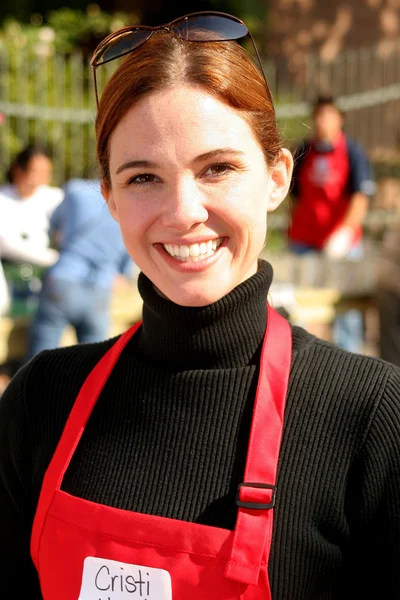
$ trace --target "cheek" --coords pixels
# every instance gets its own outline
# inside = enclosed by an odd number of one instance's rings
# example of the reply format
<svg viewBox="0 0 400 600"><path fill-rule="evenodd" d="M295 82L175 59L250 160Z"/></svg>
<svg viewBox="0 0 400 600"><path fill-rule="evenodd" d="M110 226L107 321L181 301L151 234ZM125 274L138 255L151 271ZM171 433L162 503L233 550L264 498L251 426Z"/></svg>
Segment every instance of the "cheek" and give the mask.
<svg viewBox="0 0 400 600"><path fill-rule="evenodd" d="M259 189L253 188L248 188L246 197L241 199L240 205L237 205L237 220L239 225L242 225L256 234L265 230L266 226L268 203L268 195L265 191L261 195ZM266 188L260 186L262 190Z"/></svg>
<svg viewBox="0 0 400 600"><path fill-rule="evenodd" d="M128 213L128 214L119 213L119 222L122 234L126 239L126 241L133 243L137 242L140 237L141 233L141 228L140 223L137 218L134 217L134 215Z"/></svg>
<svg viewBox="0 0 400 600"><path fill-rule="evenodd" d="M133 261L137 264L140 269L142 268L143 258L143 241L142 237L135 229L130 223L124 222L122 226L120 225L121 234L124 245L128 253Z"/></svg>
<svg viewBox="0 0 400 600"><path fill-rule="evenodd" d="M116 213L124 242L127 248L131 250L136 250L145 244L147 237L150 225L145 211L138 210L137 206L134 207L128 203L117 203L116 208Z"/></svg>
<svg viewBox="0 0 400 600"><path fill-rule="evenodd" d="M268 200L268 190L270 187L270 178L260 178L255 175L254 178L247 178L243 180L237 185L233 186L225 191L214 203L214 208L218 211L218 206L223 210L225 215L228 219L232 218L241 223L256 223L267 214Z"/></svg>
<svg viewBox="0 0 400 600"><path fill-rule="evenodd" d="M254 196L252 201L250 201L246 215L251 243L252 246L261 250L265 243L267 232L268 196L265 192L264 196Z"/></svg>

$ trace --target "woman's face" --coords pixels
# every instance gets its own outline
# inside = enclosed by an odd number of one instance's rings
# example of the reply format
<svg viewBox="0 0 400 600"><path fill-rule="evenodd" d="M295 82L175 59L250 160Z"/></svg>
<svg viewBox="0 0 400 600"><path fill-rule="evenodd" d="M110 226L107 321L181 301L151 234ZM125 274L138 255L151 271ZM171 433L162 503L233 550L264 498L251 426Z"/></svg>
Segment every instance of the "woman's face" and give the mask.
<svg viewBox="0 0 400 600"><path fill-rule="evenodd" d="M126 248L133 260L162 294L174 302L184 306L205 306L220 299L257 270L257 261L265 241L267 211L275 208L287 194L292 166L291 155L286 151L274 170L268 169L261 149L246 121L234 110L197 87L179 86L144 98L128 112L115 129L110 140L110 160L111 188L103 191L113 215L119 223Z"/></svg>

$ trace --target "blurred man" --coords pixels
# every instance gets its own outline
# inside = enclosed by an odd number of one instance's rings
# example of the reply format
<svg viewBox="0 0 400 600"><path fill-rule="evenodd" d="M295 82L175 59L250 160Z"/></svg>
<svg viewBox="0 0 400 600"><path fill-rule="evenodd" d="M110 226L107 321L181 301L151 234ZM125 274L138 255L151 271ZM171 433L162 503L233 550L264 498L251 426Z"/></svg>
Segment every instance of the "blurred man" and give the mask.
<svg viewBox="0 0 400 600"><path fill-rule="evenodd" d="M370 164L362 148L343 133L343 115L331 97L319 97L314 105L313 116L314 129L312 138L302 142L295 153L295 165L292 194L294 202L288 233L289 248L295 253L302 254L312 251L323 252L332 259L353 258L362 258L362 225L368 209L370 196L374 193L375 187L372 177ZM350 311L336 320L333 327L334 341L344 348L353 351L361 351L363 336L363 322L361 313L357 311Z"/></svg>

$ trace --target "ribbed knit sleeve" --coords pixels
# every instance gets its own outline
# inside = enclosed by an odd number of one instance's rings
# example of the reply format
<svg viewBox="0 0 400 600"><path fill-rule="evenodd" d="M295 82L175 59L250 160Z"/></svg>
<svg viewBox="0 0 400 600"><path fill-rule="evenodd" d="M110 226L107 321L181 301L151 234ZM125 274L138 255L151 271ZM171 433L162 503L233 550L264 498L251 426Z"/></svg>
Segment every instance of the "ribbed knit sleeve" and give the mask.
<svg viewBox="0 0 400 600"><path fill-rule="evenodd" d="M324 342L315 340L295 356L292 368L279 466L274 538L269 566L273 600L292 598L304 600L376 598L389 599L400 598L400 579L398 566L400 558L400 369L382 361L341 351Z"/></svg>
<svg viewBox="0 0 400 600"><path fill-rule="evenodd" d="M31 433L28 417L24 400L24 391L27 369L23 368L14 378L12 386L12 393L6 398L0 400L0 572L4 587L4 593L8 574L15 576L18 572L27 584L27 591L31 600L38 600L42 599L37 573L29 554L30 536L35 509L34 494L32 490L32 459L33 453ZM15 589L17 589L17 581L15 581Z"/></svg>
<svg viewBox="0 0 400 600"><path fill-rule="evenodd" d="M347 578L347 598L363 597L389 599L400 598L400 412L400 373L397 369L389 372L380 397L378 392L376 406L371 417L371 421L365 435L365 439L354 466L354 474L358 473L359 485L357 489L357 478L349 482L348 499L348 516L351 527L350 543L345 556L347 568L342 577Z"/></svg>

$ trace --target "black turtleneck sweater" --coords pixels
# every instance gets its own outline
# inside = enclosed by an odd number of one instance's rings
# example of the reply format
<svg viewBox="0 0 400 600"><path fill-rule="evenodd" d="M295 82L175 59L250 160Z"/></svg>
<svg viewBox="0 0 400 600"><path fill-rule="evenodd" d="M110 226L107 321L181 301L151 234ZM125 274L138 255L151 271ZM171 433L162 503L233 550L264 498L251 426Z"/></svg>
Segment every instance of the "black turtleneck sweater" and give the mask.
<svg viewBox="0 0 400 600"><path fill-rule="evenodd" d="M212 306L197 308L180 307L159 296L143 273L139 278L139 289L144 301L143 326L122 353L96 405L63 482L63 489L71 494L115 507L230 529L234 528L236 515L235 492L243 477L262 340L266 324L266 300L273 273L269 263L262 262L259 272ZM273 600L400 598L400 370L380 360L347 353L294 327L292 363L278 473L278 491L274 517L274 530L269 569ZM81 345L43 352L17 373L0 402L0 572L2 582L23 579L23 591L30 600L41 599L37 578L29 556L29 537L42 480L77 394L89 372L111 346L114 339L97 344Z"/></svg>

